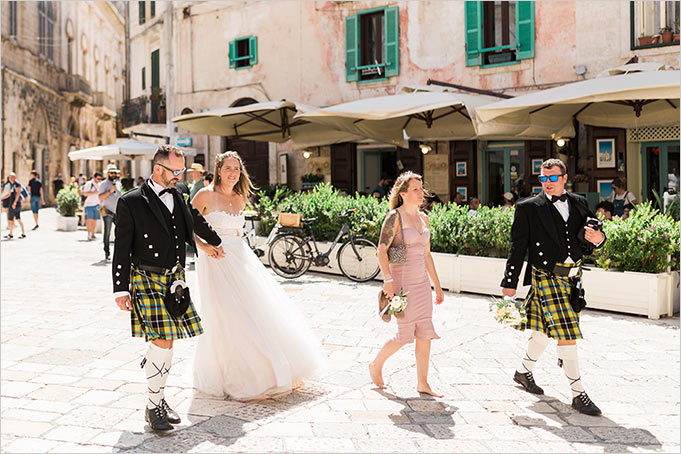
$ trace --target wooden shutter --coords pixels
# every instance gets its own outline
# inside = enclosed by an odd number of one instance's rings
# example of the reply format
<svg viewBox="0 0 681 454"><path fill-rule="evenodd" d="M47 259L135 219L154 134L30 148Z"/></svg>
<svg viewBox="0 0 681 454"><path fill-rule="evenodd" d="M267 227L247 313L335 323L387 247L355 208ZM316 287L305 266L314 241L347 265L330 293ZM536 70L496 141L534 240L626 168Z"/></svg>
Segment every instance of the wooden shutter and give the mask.
<svg viewBox="0 0 681 454"><path fill-rule="evenodd" d="M396 158L401 162L403 167L399 173L410 170L423 176L423 155L419 146L419 142L413 141L409 141L409 149L398 147L396 153Z"/></svg>
<svg viewBox="0 0 681 454"><path fill-rule="evenodd" d="M236 48L236 40L234 40L229 42L229 68L235 68L236 64L235 59L237 55Z"/></svg>
<svg viewBox="0 0 681 454"><path fill-rule="evenodd" d="M357 71L359 53L358 48L358 16L349 16L345 18L345 24L346 28L345 32L346 46L346 82L358 81L358 69Z"/></svg>
<svg viewBox="0 0 681 454"><path fill-rule="evenodd" d="M481 39L482 35L482 2L478 1L465 1L465 8L466 52L466 66L477 66L481 64L481 59L480 50L482 47Z"/></svg>
<svg viewBox="0 0 681 454"><path fill-rule="evenodd" d="M516 4L516 29L517 51L517 58L518 60L534 58L534 2L530 1L518 1Z"/></svg>
<svg viewBox="0 0 681 454"><path fill-rule="evenodd" d="M385 27L384 31L385 35L385 73L386 77L398 76L399 72L399 7L392 7L385 10L384 21Z"/></svg>
<svg viewBox="0 0 681 454"><path fill-rule="evenodd" d="M237 151L241 157L253 183L257 188L269 184L269 142L254 141L229 137L226 144L227 150Z"/></svg>
<svg viewBox="0 0 681 454"><path fill-rule="evenodd" d="M257 51L257 37L249 37L249 53L250 63L249 63L251 66L257 64L258 60Z"/></svg>
<svg viewBox="0 0 681 454"><path fill-rule="evenodd" d="M356 188L356 181L357 177L356 166L356 144L352 143L331 144L331 184L338 189L345 192L350 195L354 195Z"/></svg>

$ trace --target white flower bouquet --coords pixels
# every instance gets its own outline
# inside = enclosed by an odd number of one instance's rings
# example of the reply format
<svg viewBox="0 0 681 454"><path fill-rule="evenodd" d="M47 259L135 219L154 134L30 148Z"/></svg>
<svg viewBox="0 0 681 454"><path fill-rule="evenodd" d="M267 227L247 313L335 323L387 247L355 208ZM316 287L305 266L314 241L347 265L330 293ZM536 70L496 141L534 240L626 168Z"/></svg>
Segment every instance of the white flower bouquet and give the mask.
<svg viewBox="0 0 681 454"><path fill-rule="evenodd" d="M515 299L510 297L504 297L503 300L498 300L493 298L493 302L489 304L489 309L493 314L496 321L505 326L514 326L527 321L526 311L524 305L524 301Z"/></svg>
<svg viewBox="0 0 681 454"><path fill-rule="evenodd" d="M388 306L388 313L400 319L404 317L404 310L407 305L407 296L408 292L404 292L404 290L400 289L399 293L393 296Z"/></svg>

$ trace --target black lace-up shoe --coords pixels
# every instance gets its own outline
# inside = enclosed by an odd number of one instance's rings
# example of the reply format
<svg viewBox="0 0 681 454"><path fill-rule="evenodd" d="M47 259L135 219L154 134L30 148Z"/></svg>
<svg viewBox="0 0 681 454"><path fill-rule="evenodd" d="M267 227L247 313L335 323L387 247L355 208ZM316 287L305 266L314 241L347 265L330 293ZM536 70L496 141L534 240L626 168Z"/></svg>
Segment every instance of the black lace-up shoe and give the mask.
<svg viewBox="0 0 681 454"><path fill-rule="evenodd" d="M153 409L145 408L145 419L149 424L152 430L163 431L172 430L173 426L169 422L164 411L161 406L158 406Z"/></svg>
<svg viewBox="0 0 681 454"><path fill-rule="evenodd" d="M543 389L536 384L533 377L532 372L522 373L515 371L514 377L514 381L522 385L525 390L531 393L536 394L544 394Z"/></svg>
<svg viewBox="0 0 681 454"><path fill-rule="evenodd" d="M572 407L581 413L594 416L598 416L602 414L601 410L591 400L584 391L577 396L574 397L572 403Z"/></svg>
<svg viewBox="0 0 681 454"><path fill-rule="evenodd" d="M180 424L181 422L180 416L179 416L177 412L170 408L165 399L162 399L160 405L160 406L165 413L167 420L172 424Z"/></svg>

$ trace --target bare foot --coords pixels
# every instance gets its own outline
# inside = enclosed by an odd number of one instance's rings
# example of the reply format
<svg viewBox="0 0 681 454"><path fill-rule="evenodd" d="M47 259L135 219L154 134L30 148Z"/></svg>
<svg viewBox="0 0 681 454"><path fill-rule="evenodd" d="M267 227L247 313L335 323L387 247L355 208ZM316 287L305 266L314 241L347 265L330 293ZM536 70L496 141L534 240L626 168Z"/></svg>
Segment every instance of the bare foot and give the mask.
<svg viewBox="0 0 681 454"><path fill-rule="evenodd" d="M440 394L436 394L430 387L430 385L426 383L425 385L418 385L417 388L417 392L426 394L430 395L434 397L440 398L444 397L444 396Z"/></svg>
<svg viewBox="0 0 681 454"><path fill-rule="evenodd" d="M380 389L385 389L385 385L382 377L382 373L381 369L377 368L375 364L372 362L368 365L372 382Z"/></svg>

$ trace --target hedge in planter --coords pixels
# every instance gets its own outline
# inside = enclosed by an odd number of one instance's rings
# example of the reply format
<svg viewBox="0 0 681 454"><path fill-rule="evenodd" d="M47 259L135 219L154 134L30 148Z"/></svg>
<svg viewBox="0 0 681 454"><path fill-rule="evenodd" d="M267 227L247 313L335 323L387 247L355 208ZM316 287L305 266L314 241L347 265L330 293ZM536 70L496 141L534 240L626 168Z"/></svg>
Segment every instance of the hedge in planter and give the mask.
<svg viewBox="0 0 681 454"><path fill-rule="evenodd" d="M57 201L59 214L66 217L74 217L79 206L80 198L78 194L76 189L72 188L64 188L59 191L57 195Z"/></svg>
<svg viewBox="0 0 681 454"><path fill-rule="evenodd" d="M596 263L599 267L606 269L616 269L620 271L630 271L654 273L665 272L669 266L673 270L679 270L679 222L653 208L649 201L636 207L625 221L617 217L610 221L604 223L603 229L607 236L607 241L603 247L595 251L594 255Z"/></svg>

